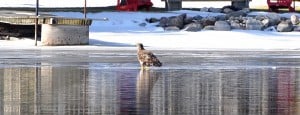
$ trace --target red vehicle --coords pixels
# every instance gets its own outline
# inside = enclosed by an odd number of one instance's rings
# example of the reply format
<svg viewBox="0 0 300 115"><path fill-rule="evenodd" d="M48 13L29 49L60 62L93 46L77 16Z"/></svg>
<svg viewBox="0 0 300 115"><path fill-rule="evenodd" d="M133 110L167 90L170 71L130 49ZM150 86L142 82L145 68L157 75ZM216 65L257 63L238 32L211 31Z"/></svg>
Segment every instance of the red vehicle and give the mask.
<svg viewBox="0 0 300 115"><path fill-rule="evenodd" d="M154 4L150 1L152 0L118 0L117 3L116 9L120 11L136 11L140 9L145 9L149 11L150 9L153 5Z"/></svg>
<svg viewBox="0 0 300 115"><path fill-rule="evenodd" d="M291 0L267 0L268 5L269 9L269 11L278 11L278 9L283 8L287 8L290 10L288 11L294 12L295 10L295 0L294 1L294 5L292 6L293 1Z"/></svg>

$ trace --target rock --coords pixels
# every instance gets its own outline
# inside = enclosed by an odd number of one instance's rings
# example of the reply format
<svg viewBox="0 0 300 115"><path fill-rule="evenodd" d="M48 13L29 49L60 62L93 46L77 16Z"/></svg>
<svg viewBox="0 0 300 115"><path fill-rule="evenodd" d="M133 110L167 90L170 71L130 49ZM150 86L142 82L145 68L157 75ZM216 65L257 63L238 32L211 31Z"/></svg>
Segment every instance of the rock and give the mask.
<svg viewBox="0 0 300 115"><path fill-rule="evenodd" d="M293 25L297 25L300 21L299 22L299 17L298 16L293 14L293 16L292 14L290 19Z"/></svg>
<svg viewBox="0 0 300 115"><path fill-rule="evenodd" d="M199 15L197 15L192 18L195 20L199 20L203 19L203 17Z"/></svg>
<svg viewBox="0 0 300 115"><path fill-rule="evenodd" d="M165 27L164 30L167 31L181 31L179 30L181 29L176 26L167 26L169 27Z"/></svg>
<svg viewBox="0 0 300 115"><path fill-rule="evenodd" d="M194 18L192 17L186 17L184 20L184 24L189 24L194 22Z"/></svg>
<svg viewBox="0 0 300 115"><path fill-rule="evenodd" d="M233 12L233 10L229 8L225 8L221 11L226 14Z"/></svg>
<svg viewBox="0 0 300 115"><path fill-rule="evenodd" d="M277 27L277 31L280 32L291 32L293 29L293 23L292 25L291 21L283 21L279 23Z"/></svg>
<svg viewBox="0 0 300 115"><path fill-rule="evenodd" d="M262 30L263 26L262 22L258 21L260 20L252 19L248 19L246 22L246 28L244 29L249 30Z"/></svg>
<svg viewBox="0 0 300 115"><path fill-rule="evenodd" d="M145 23L140 23L139 26L144 27L148 24Z"/></svg>
<svg viewBox="0 0 300 115"><path fill-rule="evenodd" d="M151 23L155 23L161 21L159 19L155 18L151 17L153 18L147 19L146 18L146 22Z"/></svg>
<svg viewBox="0 0 300 115"><path fill-rule="evenodd" d="M225 21L216 21L214 25L214 30L225 31L230 31L231 30L231 26Z"/></svg>
<svg viewBox="0 0 300 115"><path fill-rule="evenodd" d="M293 31L298 32L300 32L300 25L296 26L294 26Z"/></svg>
<svg viewBox="0 0 300 115"><path fill-rule="evenodd" d="M210 10L206 7L204 7L199 10L202 12L208 12Z"/></svg>
<svg viewBox="0 0 300 115"><path fill-rule="evenodd" d="M230 5L226 6L225 6L221 8L221 12L226 14L229 13L234 12L232 11L237 11L238 9Z"/></svg>
<svg viewBox="0 0 300 115"><path fill-rule="evenodd" d="M161 17L160 22L159 20L159 25L157 26L163 27L167 27L168 19L167 17Z"/></svg>
<svg viewBox="0 0 300 115"><path fill-rule="evenodd" d="M276 13L269 13L265 16L270 19L269 27L270 26L274 26L280 23L281 19L281 17Z"/></svg>
<svg viewBox="0 0 300 115"><path fill-rule="evenodd" d="M273 26L271 26L263 30L266 31L273 32L277 32L276 28Z"/></svg>
<svg viewBox="0 0 300 115"><path fill-rule="evenodd" d="M216 21L216 18L212 16L208 16L210 17L206 17L202 19L201 18L201 22L203 26L212 25L214 25Z"/></svg>
<svg viewBox="0 0 300 115"><path fill-rule="evenodd" d="M226 16L224 15L218 15L217 17L216 15L216 20L219 21L225 21L226 20Z"/></svg>
<svg viewBox="0 0 300 115"><path fill-rule="evenodd" d="M186 18L186 14L181 14L183 15L169 17L168 19L167 26L175 26L179 28L180 29L182 29L184 26L184 19Z"/></svg>
<svg viewBox="0 0 300 115"><path fill-rule="evenodd" d="M265 26L265 28L269 26L270 22L270 19L266 18L267 19L264 19L261 21L263 25L264 28Z"/></svg>
<svg viewBox="0 0 300 115"><path fill-rule="evenodd" d="M247 15L248 14L243 11L241 9L240 11L236 11L226 14L226 19L229 19L231 17L243 17Z"/></svg>
<svg viewBox="0 0 300 115"><path fill-rule="evenodd" d="M191 23L189 24L188 24L185 26L183 30L188 31L194 32L201 31L202 27L203 28L202 24L198 23Z"/></svg>
<svg viewBox="0 0 300 115"><path fill-rule="evenodd" d="M256 18L254 19L258 20L263 21L261 20L267 19L269 18L264 15L258 15L254 17Z"/></svg>
<svg viewBox="0 0 300 115"><path fill-rule="evenodd" d="M210 26L206 26L201 30L214 30L214 26L208 25Z"/></svg>
<svg viewBox="0 0 300 115"><path fill-rule="evenodd" d="M222 10L219 8L215 8L211 7L207 10L210 12L217 13L221 13Z"/></svg>
<svg viewBox="0 0 300 115"><path fill-rule="evenodd" d="M243 29L239 22L237 21L231 21L230 24L231 28L234 29Z"/></svg>

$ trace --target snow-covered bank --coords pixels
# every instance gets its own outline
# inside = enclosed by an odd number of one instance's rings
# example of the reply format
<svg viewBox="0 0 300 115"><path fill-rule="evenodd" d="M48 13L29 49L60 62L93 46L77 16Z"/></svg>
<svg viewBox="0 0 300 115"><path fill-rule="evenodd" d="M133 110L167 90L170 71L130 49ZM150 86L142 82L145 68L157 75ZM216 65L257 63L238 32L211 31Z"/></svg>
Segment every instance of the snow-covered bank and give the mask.
<svg viewBox="0 0 300 115"><path fill-rule="evenodd" d="M189 32L182 31L178 32L166 32L160 27L156 27L157 23L153 24L148 24L148 22L146 26L139 26L139 24L145 22L146 18L154 17L171 16L177 15L182 13L186 13L191 16L198 15L204 16L222 15L219 13L214 13L191 11L174 11L176 12L162 13L138 12L105 12L92 14L88 14L88 18L108 18L108 21L99 21L95 20L90 28L90 44L100 46L114 46L112 47L121 46L121 47L128 46L132 46L139 42L143 43L147 46L159 48L168 48L195 49L265 49L300 49L300 32L292 32L284 33L274 32L243 30L221 31L211 31ZM78 13L67 13L62 12L53 14L74 17L81 17L82 14ZM279 14L284 17L288 17L292 14L289 13ZM260 14L264 14L264 12L252 12L251 15Z"/></svg>
<svg viewBox="0 0 300 115"><path fill-rule="evenodd" d="M188 32L184 31L174 32L166 32L162 27L156 27L157 23L148 24L144 19L149 18L153 17L158 18L164 16L166 17L171 16L176 16L185 12L189 16L193 16L200 15L204 17L210 16L223 15L222 13L217 13L193 11L181 10L183 11L177 11L160 13L156 12L111 12L89 13L88 12L87 17L93 19L93 23L90 27L90 46L72 46L54 47L57 48L72 49L76 48L81 49L88 49L107 48L132 49L136 43L144 43L145 46L151 47L154 49L209 49L226 50L230 49L241 50L296 50L300 49L300 32L288 32L286 33L249 30L214 31L210 31ZM0 46L3 48L34 48L34 40L4 41L0 40ZM60 16L82 18L84 14L77 12L52 12L51 14ZM285 13L279 15L288 18L293 14L300 16L300 13ZM264 14L267 12L252 12L251 15ZM25 6L27 4L16 3L11 4ZM108 18L108 21L97 20L97 19ZM142 23L146 23L146 26L138 26ZM23 0L29 2L34 0ZM41 0L41 4L46 1ZM78 1L74 3L81 4ZM47 3L48 6L51 3ZM63 0L64 2L68 0ZM43 48L39 46L38 48Z"/></svg>
<svg viewBox="0 0 300 115"><path fill-rule="evenodd" d="M89 13L88 17L93 19L100 18L107 18L110 20L106 21L94 20L92 25L90 27L90 46L72 46L56 47L52 49L62 48L63 49L72 49L76 48L81 49L95 49L99 48L101 49L105 48L118 49L134 49L135 43L144 43L145 46L151 47L151 49L172 49L185 50L189 49L198 50L208 49L225 50L296 50L300 49L300 32L272 32L252 30L243 30L221 31L210 31L188 32L184 31L174 32L166 32L160 27L156 27L157 23L151 24L147 23L147 26L139 26L140 23L146 22L145 19L151 17L171 16L180 14L181 13L186 13L189 15L200 15L204 16L221 15L217 13L199 12L191 11L174 11L176 12L162 13L138 12L111 12L93 13ZM34 48L34 40L20 40L18 41L0 41L0 46L7 48L11 47L12 48ZM55 15L70 17L81 17L83 14L76 12L54 12ZM283 16L289 17L292 14L280 14ZM253 14L259 14L264 12L253 12Z"/></svg>

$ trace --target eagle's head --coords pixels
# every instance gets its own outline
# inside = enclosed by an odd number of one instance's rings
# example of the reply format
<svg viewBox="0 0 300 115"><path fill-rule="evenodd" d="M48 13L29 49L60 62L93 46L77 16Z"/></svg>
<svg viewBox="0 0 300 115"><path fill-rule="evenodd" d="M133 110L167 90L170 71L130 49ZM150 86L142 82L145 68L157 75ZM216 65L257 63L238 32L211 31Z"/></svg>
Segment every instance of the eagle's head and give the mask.
<svg viewBox="0 0 300 115"><path fill-rule="evenodd" d="M137 43L136 45L139 51L140 50L144 50L144 47L142 43Z"/></svg>

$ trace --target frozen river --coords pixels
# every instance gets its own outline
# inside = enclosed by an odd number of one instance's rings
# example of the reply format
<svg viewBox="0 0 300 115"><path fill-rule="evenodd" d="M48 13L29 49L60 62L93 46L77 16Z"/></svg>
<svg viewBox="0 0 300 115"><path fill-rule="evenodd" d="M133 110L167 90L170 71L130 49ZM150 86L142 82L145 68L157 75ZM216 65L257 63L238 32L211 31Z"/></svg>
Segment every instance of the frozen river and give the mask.
<svg viewBox="0 0 300 115"><path fill-rule="evenodd" d="M93 114L97 115L101 114L150 115L260 115L293 115L300 114L300 51L219 51L215 50L209 51L204 50L198 51L189 51L177 50L173 51L159 50L153 50L163 63L163 67L159 68L151 68L148 70L140 70L139 66L137 62L135 50L38 50L2 49L0 52L0 115L13 114L76 114Z"/></svg>

